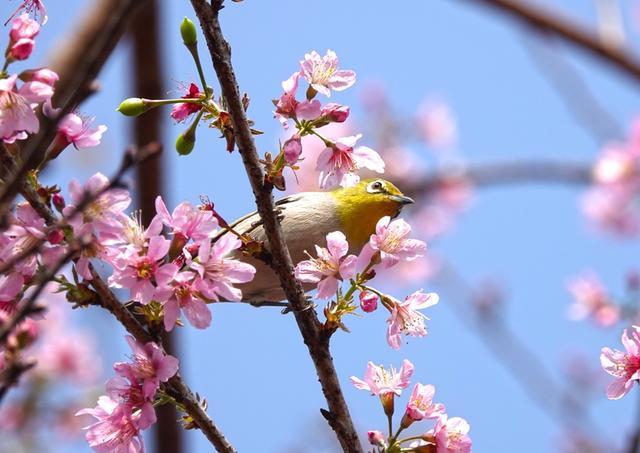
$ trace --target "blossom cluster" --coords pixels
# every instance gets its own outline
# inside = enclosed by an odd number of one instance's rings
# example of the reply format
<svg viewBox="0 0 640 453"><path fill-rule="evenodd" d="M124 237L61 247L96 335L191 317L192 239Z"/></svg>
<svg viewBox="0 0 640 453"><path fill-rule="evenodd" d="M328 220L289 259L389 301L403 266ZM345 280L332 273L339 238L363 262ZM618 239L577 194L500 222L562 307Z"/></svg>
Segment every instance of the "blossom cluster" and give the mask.
<svg viewBox="0 0 640 453"><path fill-rule="evenodd" d="M356 145L362 134L331 139L319 134L318 129L332 123L342 123L349 117L349 107L334 103L323 104L316 98L317 92L329 97L332 91L342 91L352 86L356 81L355 71L339 69L339 61L336 53L329 49L323 57L315 51L305 54L304 60L300 61L300 68L282 83L283 93L279 99L273 101L276 108L274 112L275 116L285 128L289 128L289 121L293 122L297 131L282 144L281 154L288 165L294 168L302 156L302 143L301 138L307 135L313 135L322 141L325 147L317 158L315 169L319 172L319 184L321 188L330 188L339 185L344 187L354 185L360 180L358 169L365 168L378 173L384 173L385 164L379 154L371 148ZM307 81L306 99L302 101L296 98L300 79Z"/></svg>
<svg viewBox="0 0 640 453"><path fill-rule="evenodd" d="M182 202L170 213L161 197L156 198L156 214L147 228L142 225L138 215L127 216L124 212L132 201L127 190L115 188L104 191L110 181L101 174L96 174L83 186L74 180L70 187L72 203L62 209L73 228L74 236L90 238L89 245L83 248L75 265L78 274L88 281L92 279L91 260L97 258L113 267L113 272L107 281L111 287L128 289L131 300L146 306L153 301L162 304L165 330L172 331L182 311L194 328L205 328L211 324L211 314L205 302L220 300L237 301L243 296L234 285L252 280L255 271L254 267L228 256L242 245L241 240L231 234L222 235L213 243L212 238L217 232L218 222L212 210L199 208L188 202ZM76 207L88 193L93 199L81 213L74 214ZM170 238L163 236L163 226L168 228Z"/></svg>
<svg viewBox="0 0 640 453"><path fill-rule="evenodd" d="M584 196L583 203L583 210L586 215L600 229L623 236L636 236L640 231L640 209L637 200L640 193L640 120L636 120L632 125L630 134L625 142L613 142L604 146L593 168L593 176L595 183Z"/></svg>
<svg viewBox="0 0 640 453"><path fill-rule="evenodd" d="M603 369L616 379L607 387L607 397L610 399L618 399L626 395L631 389L634 383L640 381L640 326L633 325L630 330L624 329L621 340L625 348L625 352L606 347L602 348L600 359Z"/></svg>
<svg viewBox="0 0 640 453"><path fill-rule="evenodd" d="M417 421L426 420L436 420L435 426L420 436L418 440L410 443L408 447L414 449L425 447L425 451L432 451L436 453L467 453L471 451L472 442L468 434L470 428L467 421L459 417L449 417L443 404L433 402L436 388L432 385L424 385L416 382L411 394L397 431L389 433L386 437L381 431L373 430L368 432L368 438L371 444L377 447L379 452L400 451L401 445L410 442L415 436L410 439L399 439L400 433ZM351 380L354 386L358 389L369 391L372 395L379 396L384 411L389 420L389 427L392 428L392 420L395 410L395 397L402 395L402 390L408 387L415 368L410 361L405 359L399 371L392 368L386 369L369 361L363 379L353 376Z"/></svg>
<svg viewBox="0 0 640 453"><path fill-rule="evenodd" d="M403 301L382 293L369 285L368 281L379 271L390 268L400 262L410 262L424 255L427 245L422 241L410 238L411 226L402 219L391 220L388 215L377 221L376 230L358 256L348 255L349 245L344 234L338 231L330 233L326 236L327 248L315 245L316 256L296 264L295 275L300 281L317 285L317 298L328 299L336 294L337 303L333 313L329 309L329 314L341 315L340 310L348 312L355 308L351 304L351 298L355 292L359 291L360 308L365 312L375 311L379 302L391 313L388 319L387 342L393 349L401 348L401 334L412 336L426 336L427 332L424 321L427 317L419 311L438 303L438 295L434 293L425 293L421 290L414 292ZM351 286L347 293L341 294L339 281L350 280Z"/></svg>
<svg viewBox="0 0 640 453"><path fill-rule="evenodd" d="M168 381L178 371L178 359L167 354L156 344L152 342L141 344L132 337L126 336L127 341L132 350L131 362L119 362L114 364L115 376L107 382L107 394L99 397L97 407L79 410L76 415L90 415L96 418L95 422L87 426L86 438L90 446L97 451L115 451L144 452L144 445L141 431L147 429L157 422L153 402L160 388L160 383Z"/></svg>

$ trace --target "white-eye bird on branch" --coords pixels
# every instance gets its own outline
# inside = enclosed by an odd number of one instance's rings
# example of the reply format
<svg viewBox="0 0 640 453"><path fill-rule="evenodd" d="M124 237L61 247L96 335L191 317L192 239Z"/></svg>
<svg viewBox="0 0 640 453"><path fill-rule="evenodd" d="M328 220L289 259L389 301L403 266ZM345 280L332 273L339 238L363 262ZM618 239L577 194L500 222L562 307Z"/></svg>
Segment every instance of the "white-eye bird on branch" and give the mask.
<svg viewBox="0 0 640 453"><path fill-rule="evenodd" d="M394 185L388 181L376 178L363 180L354 186L323 192L304 192L285 197L275 203L278 209L283 233L294 265L303 260L308 259L306 252L313 253L315 245L326 246L326 234L335 231L340 231L344 233L349 244L349 253L358 254L374 232L378 220L385 216L396 217L404 206L414 202L411 198L406 196ZM274 302L283 300L285 295L277 275L267 264L260 260L242 253L239 249L231 257L253 265L257 269L253 281L236 286L242 291L244 301L259 302L269 301ZM250 236L253 240L266 243L266 236L256 211L231 223L230 227L237 233ZM315 286L305 282L303 287L307 292ZM233 233L226 231L213 238L214 242L223 235Z"/></svg>

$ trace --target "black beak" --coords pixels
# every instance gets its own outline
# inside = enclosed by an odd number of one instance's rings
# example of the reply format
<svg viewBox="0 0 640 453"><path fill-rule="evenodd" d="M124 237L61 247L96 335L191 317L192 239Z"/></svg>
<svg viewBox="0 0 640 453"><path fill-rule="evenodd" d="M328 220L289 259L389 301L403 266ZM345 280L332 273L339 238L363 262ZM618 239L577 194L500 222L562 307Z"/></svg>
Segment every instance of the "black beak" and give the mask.
<svg viewBox="0 0 640 453"><path fill-rule="evenodd" d="M414 202L415 201L411 198L403 195L392 195L390 198L394 201L402 205L413 204Z"/></svg>

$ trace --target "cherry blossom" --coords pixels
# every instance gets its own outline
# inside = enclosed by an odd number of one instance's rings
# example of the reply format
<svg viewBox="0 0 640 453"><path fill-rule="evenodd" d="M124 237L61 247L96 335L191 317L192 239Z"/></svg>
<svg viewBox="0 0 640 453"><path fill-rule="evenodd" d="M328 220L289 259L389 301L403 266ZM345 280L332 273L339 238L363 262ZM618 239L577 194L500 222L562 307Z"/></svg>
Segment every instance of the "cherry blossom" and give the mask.
<svg viewBox="0 0 640 453"><path fill-rule="evenodd" d="M378 301L378 297L375 293L368 291L362 291L359 295L360 305L362 310L367 313L375 311L377 309Z"/></svg>
<svg viewBox="0 0 640 453"><path fill-rule="evenodd" d="M592 316L596 324L605 327L609 327L614 325L619 321L621 314L620 308L615 304L598 278L596 274L589 273L582 276L571 279L566 286L574 299L574 303L569 308L569 317L574 320L581 320Z"/></svg>
<svg viewBox="0 0 640 453"><path fill-rule="evenodd" d="M81 149L93 147L99 145L103 134L108 128L104 125L100 125L96 128L90 128L91 119L82 118L78 115L74 113L69 113L61 121L58 127L58 139L67 144L72 144L77 149Z"/></svg>
<svg viewBox="0 0 640 453"><path fill-rule="evenodd" d="M196 103L186 102L182 102L173 105L170 116L178 122L183 122L191 115L201 110L202 109L202 105ZM186 94L181 97L184 99L200 99L204 97L204 93L200 91L199 87L194 83L190 83Z"/></svg>
<svg viewBox="0 0 640 453"><path fill-rule="evenodd" d="M363 379L352 376L350 379L354 386L358 389L366 390L370 391L372 395L382 395L392 393L398 396L402 394L402 389L407 388L414 370L414 366L409 360L405 359L399 371L397 371L392 367L388 370L369 361Z"/></svg>
<svg viewBox="0 0 640 453"><path fill-rule="evenodd" d="M209 326L212 318L211 313L207 305L201 297L195 283L196 274L189 272L179 272L172 280L160 285L156 292L156 298L164 301L164 322L165 330L171 331L176 323L181 311L184 311L185 316L192 326L203 329Z"/></svg>
<svg viewBox="0 0 640 453"><path fill-rule="evenodd" d="M14 74L4 79L0 79L0 136L6 142L11 142L15 139L17 134L24 133L36 133L39 129L39 123L35 113L32 108L32 104L37 104L50 99L53 94L53 88L49 85L35 80L22 84L21 88L16 90L16 83L17 75ZM26 138L25 134L17 138Z"/></svg>
<svg viewBox="0 0 640 453"><path fill-rule="evenodd" d="M606 372L615 377L615 380L607 387L607 397L610 399L618 399L626 395L631 389L634 383L640 379L640 327L632 325L630 335L626 328L623 332L621 340L625 348L626 352L611 349L607 347L602 348L600 359L602 367Z"/></svg>
<svg viewBox="0 0 640 453"><path fill-rule="evenodd" d="M212 245L209 239L201 241L199 245L197 259L193 260L189 253L185 251L188 266L198 273L195 284L196 288L206 297L212 300L219 300L219 296L231 301L239 301L242 297L242 291L232 285L239 283L245 283L252 280L256 269L251 265L229 257L232 252L241 246L241 241L231 234L224 234Z"/></svg>
<svg viewBox="0 0 640 453"><path fill-rule="evenodd" d="M318 291L317 297L323 299L329 298L338 290L338 282L344 279L351 279L355 274L355 265L358 257L351 255L346 256L349 248L345 235L342 232L337 231L329 233L326 237L327 248L325 248L315 245L316 253L317 257L302 261L296 265L295 271L295 275L298 280L304 282L317 284Z"/></svg>
<svg viewBox="0 0 640 453"><path fill-rule="evenodd" d="M425 293L420 290L409 295L403 302L388 296L385 298L385 302L391 305L391 315L387 321L388 324L387 337L388 344L394 349L399 349L401 345L401 334L412 336L426 336L427 332L424 321L427 317L418 310L430 307L437 304L439 299L438 295L434 293Z"/></svg>
<svg viewBox="0 0 640 453"><path fill-rule="evenodd" d="M385 166L384 162L378 153L370 148L364 146L354 147L356 143L362 136L362 133L354 136L343 137L329 143L327 147L322 151L318 157L316 164L316 171L320 171L319 182L321 188L329 188L338 185L345 187L351 186L359 182L360 178L356 173L360 168L366 168L378 173L383 173Z"/></svg>
<svg viewBox="0 0 640 453"><path fill-rule="evenodd" d="M371 236L369 241L361 253L360 262L367 261L376 252L380 252L381 263L385 268L389 268L401 261L412 261L419 257L423 256L426 251L426 243L420 240L407 238L411 232L411 227L404 219L398 219L391 221L390 216L384 216L376 223L376 232Z"/></svg>
<svg viewBox="0 0 640 453"><path fill-rule="evenodd" d="M418 382L414 387L407 405L406 414L410 419L416 421L424 419L429 419L436 418L445 413L445 406L439 403L433 403L433 399L435 392L435 387L432 385L424 385Z"/></svg>
<svg viewBox="0 0 640 453"><path fill-rule="evenodd" d="M301 69L300 73L315 90L329 97L331 93L331 90L340 91L347 89L355 83L356 77L355 72L351 70L344 70L338 69L339 61L335 52L331 50L327 50L326 56L322 57L315 51L305 54L304 60L300 62Z"/></svg>
<svg viewBox="0 0 640 453"><path fill-rule="evenodd" d="M472 442L468 434L470 427L468 423L465 419L458 417L449 418L446 414L440 417L433 429L426 433L426 436L432 436L436 445L436 453L467 453L471 452Z"/></svg>
<svg viewBox="0 0 640 453"><path fill-rule="evenodd" d="M186 241L190 239L197 242L206 239L212 235L218 227L218 222L211 211L199 209L189 202L180 203L170 214L161 196L158 196L155 201L156 212L164 224L170 228L174 236L179 236Z"/></svg>

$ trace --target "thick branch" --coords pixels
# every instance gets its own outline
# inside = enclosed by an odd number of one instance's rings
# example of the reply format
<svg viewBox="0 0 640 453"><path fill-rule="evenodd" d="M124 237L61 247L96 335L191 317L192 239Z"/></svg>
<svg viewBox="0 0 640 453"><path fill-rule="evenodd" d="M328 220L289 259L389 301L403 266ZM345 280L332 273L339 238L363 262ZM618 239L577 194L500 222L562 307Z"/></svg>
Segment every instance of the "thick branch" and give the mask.
<svg viewBox="0 0 640 453"><path fill-rule="evenodd" d="M499 0L471 0L500 10L510 15L514 18L540 31L551 34L579 47L629 75L640 82L640 61L637 57L632 55L626 50L615 46L609 45L598 37L598 35L588 28L556 13L552 13L537 6L533 6L531 1Z"/></svg>
<svg viewBox="0 0 640 453"><path fill-rule="evenodd" d="M292 308L300 331L314 363L321 386L329 407L323 414L336 434L344 451L361 452L362 449L344 398L329 349L329 336L322 331L321 325L314 310L307 310L308 304L302 287L293 276L293 264L279 223L275 212L271 186L265 182L257 151L242 104L239 90L231 62L230 47L224 38L218 19L218 13L222 5L222 1L214 1L212 7L206 0L191 0L201 25L218 79L231 116L236 141L254 194L258 212L263 223L273 261L272 266L278 276L283 289Z"/></svg>

